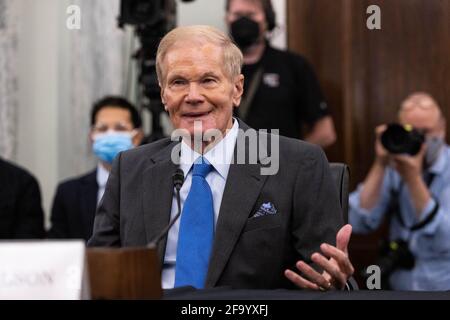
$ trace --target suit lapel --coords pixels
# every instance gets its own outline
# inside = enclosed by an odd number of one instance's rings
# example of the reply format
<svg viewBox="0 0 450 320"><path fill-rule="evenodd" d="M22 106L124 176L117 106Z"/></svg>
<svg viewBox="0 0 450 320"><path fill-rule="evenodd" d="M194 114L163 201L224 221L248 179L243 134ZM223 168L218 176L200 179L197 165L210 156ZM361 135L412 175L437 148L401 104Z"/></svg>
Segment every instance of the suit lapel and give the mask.
<svg viewBox="0 0 450 320"><path fill-rule="evenodd" d="M171 153L173 148L177 142L171 144L149 160L149 165L144 172L143 177L143 200L144 220L147 242L152 242L169 223L173 196L173 188L172 173L176 171L177 165L171 161ZM164 255L167 239L166 235L158 245L158 252L162 264Z"/></svg>
<svg viewBox="0 0 450 320"><path fill-rule="evenodd" d="M206 287L211 287L215 286L221 275L248 219L267 177L260 174L261 165L259 164L231 164L222 200L219 217L217 222L215 238L206 282ZM240 128L247 130L248 128L240 122ZM246 145L246 154L249 149ZM237 158L235 148L235 160Z"/></svg>
<svg viewBox="0 0 450 320"><path fill-rule="evenodd" d="M96 178L97 174L97 170L95 170L83 179L83 181L81 188L81 199L80 201L81 205L82 219L82 223L81 227L86 239L90 238L92 234L95 215L97 206L98 186Z"/></svg>

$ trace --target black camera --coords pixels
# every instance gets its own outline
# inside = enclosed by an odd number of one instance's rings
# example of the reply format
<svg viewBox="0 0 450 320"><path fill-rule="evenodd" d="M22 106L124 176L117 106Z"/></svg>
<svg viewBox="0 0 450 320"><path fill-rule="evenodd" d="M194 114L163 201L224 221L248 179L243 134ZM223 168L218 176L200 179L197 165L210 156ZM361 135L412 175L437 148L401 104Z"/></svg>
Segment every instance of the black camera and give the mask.
<svg viewBox="0 0 450 320"><path fill-rule="evenodd" d="M141 46L133 56L138 62L140 70L138 80L144 96L152 102L148 107L154 115L158 115L164 110L160 102L160 90L156 73L156 56L158 45L162 37L176 25L176 4L175 0L121 0L121 11L118 21L121 28L125 25L130 25L135 27L135 32L140 41Z"/></svg>
<svg viewBox="0 0 450 320"><path fill-rule="evenodd" d="M393 271L400 269L411 270L415 265L415 260L414 256L410 251L407 242L403 240L399 239L392 241L386 242L381 248L380 257L377 261L376 264L380 269L381 274L382 288L387 290L388 286L388 280Z"/></svg>
<svg viewBox="0 0 450 320"><path fill-rule="evenodd" d="M422 145L425 141L425 136L423 133L409 125L402 125L394 123L389 125L385 132L381 135L381 142L386 150L393 154L408 154L412 156L417 154L420 150Z"/></svg>
<svg viewBox="0 0 450 320"><path fill-rule="evenodd" d="M165 0L159 1L155 1L129 0L121 0L121 14L119 20L121 28L123 24L140 25L157 25L160 21L165 19Z"/></svg>
<svg viewBox="0 0 450 320"><path fill-rule="evenodd" d="M164 36L168 32L176 26L176 0L121 0L121 9L118 21L119 27L122 28L126 25L130 25L134 27L135 33L140 42L140 48L133 54L133 58L137 61L139 69L138 81L141 91L138 93L144 95L139 98L139 105L149 110L152 116L151 121L152 134L144 139L144 143L152 142L160 139L164 137L163 130L160 121L160 114L164 112L164 107L160 98L160 89L157 77L156 66L156 61L157 49L160 41ZM191 2L195 0L182 0L182 2Z"/></svg>

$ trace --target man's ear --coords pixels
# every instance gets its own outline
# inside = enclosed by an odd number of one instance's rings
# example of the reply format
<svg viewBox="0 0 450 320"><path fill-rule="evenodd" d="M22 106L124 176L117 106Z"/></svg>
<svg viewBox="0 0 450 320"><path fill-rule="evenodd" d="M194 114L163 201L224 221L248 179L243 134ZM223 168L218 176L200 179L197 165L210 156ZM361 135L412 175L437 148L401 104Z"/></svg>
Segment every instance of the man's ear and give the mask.
<svg viewBox="0 0 450 320"><path fill-rule="evenodd" d="M228 12L226 12L224 17L224 21L225 25L228 29L229 31L230 29L231 21L230 17L230 13Z"/></svg>
<svg viewBox="0 0 450 320"><path fill-rule="evenodd" d="M234 84L233 93L233 97L232 99L234 108L235 107L239 107L243 95L244 89L244 77L241 73L239 76L235 77Z"/></svg>
<svg viewBox="0 0 450 320"><path fill-rule="evenodd" d="M160 89L160 94L161 100L164 106L166 103L165 104L164 92L164 87L160 84L162 83L158 82Z"/></svg>
<svg viewBox="0 0 450 320"><path fill-rule="evenodd" d="M132 143L133 141L134 146L140 146L144 137L144 134L142 129L136 129L136 133L133 138Z"/></svg>
<svg viewBox="0 0 450 320"><path fill-rule="evenodd" d="M446 119L443 117L442 116L441 123L441 128L443 133L443 137L445 141L445 139L447 134L447 126Z"/></svg>
<svg viewBox="0 0 450 320"><path fill-rule="evenodd" d="M89 132L88 137L90 144L93 144L94 140L93 137L94 133L92 129L92 127Z"/></svg>

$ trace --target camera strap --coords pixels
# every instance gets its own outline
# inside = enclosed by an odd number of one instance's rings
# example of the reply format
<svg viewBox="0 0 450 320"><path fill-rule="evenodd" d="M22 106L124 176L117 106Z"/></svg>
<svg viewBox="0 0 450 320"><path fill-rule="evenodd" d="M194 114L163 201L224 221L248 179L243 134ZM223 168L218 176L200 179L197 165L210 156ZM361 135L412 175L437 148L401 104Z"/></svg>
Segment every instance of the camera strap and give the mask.
<svg viewBox="0 0 450 320"><path fill-rule="evenodd" d="M391 201L388 208L388 218L390 222L394 216L404 228L408 229L413 232L421 229L427 225L433 220L437 213L439 209L439 205L437 201L432 211L427 218L417 224L416 224L411 227L407 227L401 215L400 210L400 206L399 197L404 185L403 181L400 181L400 185L397 189L391 188ZM428 188L430 187L436 175L434 173L426 172L424 174L424 180Z"/></svg>
<svg viewBox="0 0 450 320"><path fill-rule="evenodd" d="M249 87L246 96L242 97L240 106L239 107L239 114L241 118L245 121L247 118L248 113L255 96L256 93L261 83L264 71L263 67L259 67L256 72L251 79Z"/></svg>

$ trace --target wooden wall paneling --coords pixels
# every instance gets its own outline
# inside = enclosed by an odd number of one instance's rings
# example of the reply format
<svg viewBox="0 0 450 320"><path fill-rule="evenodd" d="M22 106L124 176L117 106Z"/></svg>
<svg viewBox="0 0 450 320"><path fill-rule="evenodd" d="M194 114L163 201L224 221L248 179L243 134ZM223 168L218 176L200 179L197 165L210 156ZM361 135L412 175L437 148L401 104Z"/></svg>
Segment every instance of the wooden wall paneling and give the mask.
<svg viewBox="0 0 450 320"><path fill-rule="evenodd" d="M338 1L320 0L288 0L288 33L290 49L304 55L312 64L331 107L339 138L336 145L326 151L330 161L345 161L351 168L351 185L352 189L363 180L373 161L374 130L377 125L396 121L398 107L403 99L413 91L426 91L433 95L440 104L448 120L450 116L450 0L342 0ZM360 268L374 262L377 252L378 241L386 230L386 226L372 236L354 236L351 248L351 253L355 263ZM369 5L377 5L381 8L382 30L368 30L366 26L366 10ZM447 129L447 137L450 133Z"/></svg>
<svg viewBox="0 0 450 320"><path fill-rule="evenodd" d="M345 123L344 118L345 114L342 109L343 103L343 88L342 84L343 60L341 44L340 38L343 33L340 21L342 20L342 7L338 1L315 0L315 1L295 1L288 1L289 47L295 52L302 54L312 65L316 73L329 105L335 122L337 134L339 139L338 143L326 150L327 155L330 161L344 161L342 156L346 154L345 145L342 141L344 139Z"/></svg>

